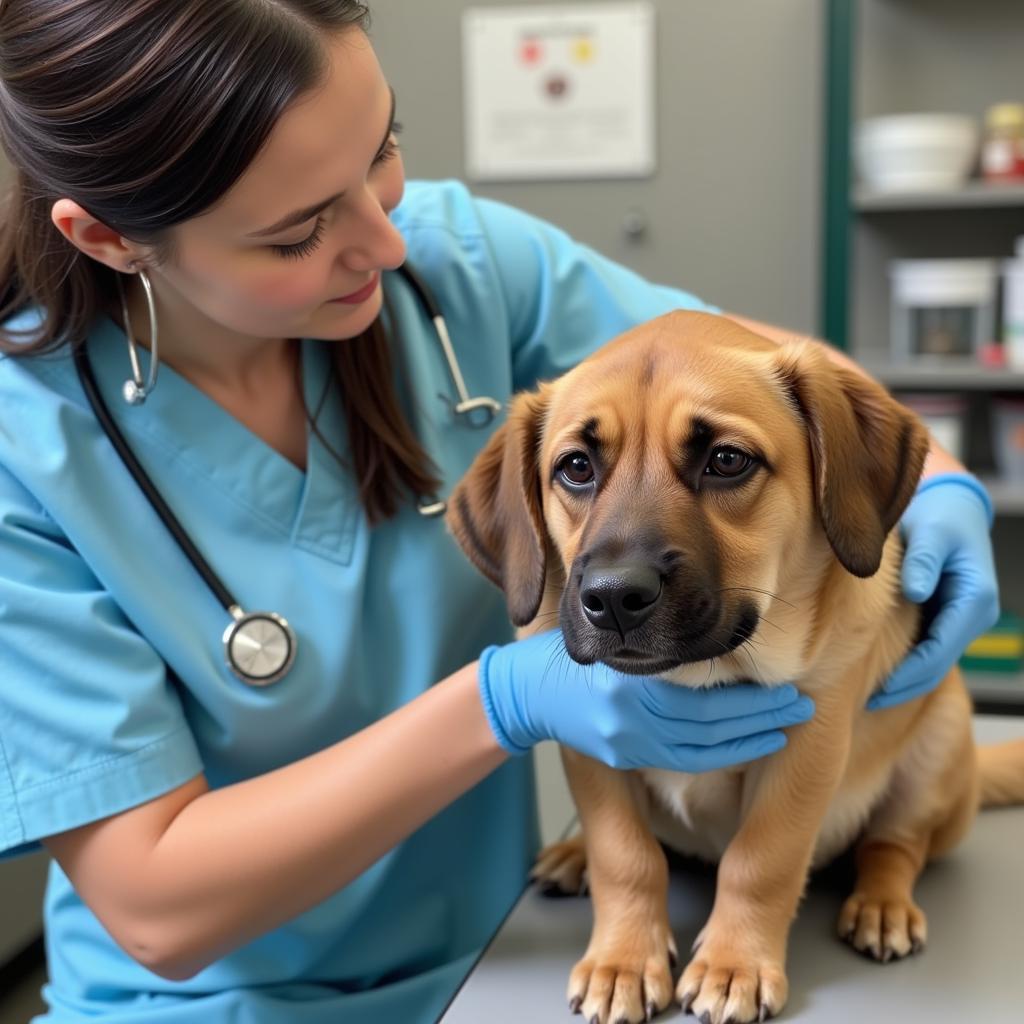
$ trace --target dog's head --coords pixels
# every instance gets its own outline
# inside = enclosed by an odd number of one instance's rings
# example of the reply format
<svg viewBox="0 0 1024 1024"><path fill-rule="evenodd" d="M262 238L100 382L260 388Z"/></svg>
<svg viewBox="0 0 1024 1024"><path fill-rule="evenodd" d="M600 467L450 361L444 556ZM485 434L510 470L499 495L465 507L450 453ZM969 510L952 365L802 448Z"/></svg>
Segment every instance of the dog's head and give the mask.
<svg viewBox="0 0 1024 1024"><path fill-rule="evenodd" d="M561 590L558 615L568 651L580 663L601 660L620 671L651 674L726 655L754 637L772 600L784 599L794 579L831 571L837 562L857 577L871 576L879 567L886 538L913 494L929 444L922 424L873 382L834 364L814 346L802 342L779 346L722 317L678 311L645 324L610 343L560 379L515 399L507 418L454 491L448 520L455 537L479 569L505 591L512 621L524 626L538 614L548 577L557 576Z"/></svg>

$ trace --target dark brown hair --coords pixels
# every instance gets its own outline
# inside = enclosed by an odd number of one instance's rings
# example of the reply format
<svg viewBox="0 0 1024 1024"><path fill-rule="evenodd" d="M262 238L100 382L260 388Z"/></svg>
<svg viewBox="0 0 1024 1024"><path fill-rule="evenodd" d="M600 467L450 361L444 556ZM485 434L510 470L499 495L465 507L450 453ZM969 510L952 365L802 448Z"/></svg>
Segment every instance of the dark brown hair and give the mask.
<svg viewBox="0 0 1024 1024"><path fill-rule="evenodd" d="M79 252L53 225L49 211L58 197L69 197L123 237L152 247L157 259L171 258L165 230L208 210L233 186L262 147L282 113L297 96L318 84L328 64L324 33L368 26L368 8L350 0L106 0L4 0L0 5L0 139L16 171L0 221L0 325L28 305L40 307L43 320L29 337L0 326L0 352L15 355L37 354L76 344L87 336L98 316L116 307L116 272ZM379 321L360 337L335 345L335 371L343 391L353 464L367 516L374 522L394 514L404 496L433 494L437 486L433 466L405 420L395 392L389 346Z"/></svg>

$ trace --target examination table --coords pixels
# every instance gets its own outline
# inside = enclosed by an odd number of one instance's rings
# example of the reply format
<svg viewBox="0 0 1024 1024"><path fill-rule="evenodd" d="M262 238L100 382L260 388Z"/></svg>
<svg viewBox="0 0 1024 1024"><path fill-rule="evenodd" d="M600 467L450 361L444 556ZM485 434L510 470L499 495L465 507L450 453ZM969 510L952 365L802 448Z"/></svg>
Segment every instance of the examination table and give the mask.
<svg viewBox="0 0 1024 1024"><path fill-rule="evenodd" d="M1024 1024L1024 807L983 811L962 844L941 860L927 866L916 890L916 900L928 916L928 945L922 954L884 965L867 959L837 939L836 916L853 880L849 858L813 876L790 935L788 959L789 999L778 1020L806 1024L926 1024ZM586 949L591 925L590 899L543 897L535 887L528 887L465 981L441 1019L444 1024L571 1024L583 1020L569 1013L565 994L570 970ZM714 868L681 859L673 860L669 900L670 918L682 961L710 911L714 890ZM981 744L1024 735L1024 717L978 715L974 731ZM656 1018L657 1023L697 1022L675 1005Z"/></svg>

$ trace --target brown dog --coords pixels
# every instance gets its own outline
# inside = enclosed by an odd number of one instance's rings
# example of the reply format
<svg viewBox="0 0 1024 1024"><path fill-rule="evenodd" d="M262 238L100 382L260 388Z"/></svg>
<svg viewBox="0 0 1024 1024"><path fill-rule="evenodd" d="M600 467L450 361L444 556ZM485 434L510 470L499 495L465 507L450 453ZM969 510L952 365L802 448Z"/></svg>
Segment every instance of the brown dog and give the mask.
<svg viewBox="0 0 1024 1024"><path fill-rule="evenodd" d="M917 951L925 942L925 917L911 895L924 861L947 850L964 835L981 801L1024 801L1024 741L977 753L972 740L969 697L956 670L929 695L885 711L864 711L868 696L908 651L918 625L918 609L899 594L900 541L894 527L914 492L929 443L923 426L879 386L833 363L815 345L777 345L719 316L678 312L661 317L618 338L561 379L515 399L507 424L490 441L454 494L448 519L456 537L480 570L505 590L514 623L551 625L557 615L571 657L695 686L751 679L771 684L792 681L817 701L814 719L790 730L787 748L755 763L695 776L662 771L619 772L565 748L562 755L583 828L583 840L552 848L540 859L541 872L575 885L585 857L595 914L591 943L569 979L569 1002L587 1021L636 1023L669 1005L672 993L666 861L659 842L720 862L715 905L675 991L683 1006L713 1024L762 1020L786 1003L786 940L809 870L857 842L858 883L839 914L840 935L882 961Z"/></svg>

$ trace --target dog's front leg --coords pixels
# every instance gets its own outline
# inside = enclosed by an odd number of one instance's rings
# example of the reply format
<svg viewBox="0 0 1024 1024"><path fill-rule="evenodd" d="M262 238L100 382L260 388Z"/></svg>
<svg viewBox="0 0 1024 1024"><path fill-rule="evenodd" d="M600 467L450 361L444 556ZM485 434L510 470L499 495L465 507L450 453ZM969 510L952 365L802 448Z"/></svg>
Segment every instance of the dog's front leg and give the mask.
<svg viewBox="0 0 1024 1024"><path fill-rule="evenodd" d="M843 775L849 747L849 710L819 702L814 720L790 730L787 748L749 768L744 783L744 810L740 828L726 850L719 866L715 901L711 915L696 942L694 956L680 978L676 991L680 1003L707 1024L760 1022L778 1013L789 995L784 963L789 928L805 885L814 846L829 802Z"/></svg>
<svg viewBox="0 0 1024 1024"><path fill-rule="evenodd" d="M570 1008L589 1022L638 1024L665 1008L673 998L670 959L677 956L667 916L668 871L665 855L648 827L643 806L642 783L630 773L618 771L563 747L563 763L580 817L586 849L587 867L594 912L594 925L588 949L571 973L568 989Z"/></svg>

